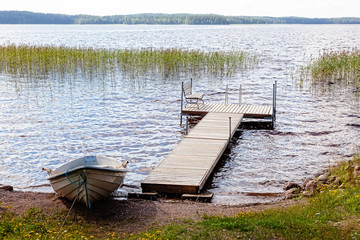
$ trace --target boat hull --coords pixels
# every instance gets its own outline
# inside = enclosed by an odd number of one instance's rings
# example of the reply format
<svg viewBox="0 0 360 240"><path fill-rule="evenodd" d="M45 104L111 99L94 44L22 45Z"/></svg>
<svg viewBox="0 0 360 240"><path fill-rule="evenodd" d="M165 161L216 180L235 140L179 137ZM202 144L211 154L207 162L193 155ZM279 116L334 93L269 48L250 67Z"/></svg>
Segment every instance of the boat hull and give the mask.
<svg viewBox="0 0 360 240"><path fill-rule="evenodd" d="M54 172L47 177L50 183L55 192L60 196L66 198L71 201L76 200L84 204L90 208L92 204L108 196L117 189L122 186L127 170L126 168L106 165L91 164L74 167L77 164L69 163L67 165L73 167L65 171L66 164L53 171ZM77 161L81 164L83 162Z"/></svg>

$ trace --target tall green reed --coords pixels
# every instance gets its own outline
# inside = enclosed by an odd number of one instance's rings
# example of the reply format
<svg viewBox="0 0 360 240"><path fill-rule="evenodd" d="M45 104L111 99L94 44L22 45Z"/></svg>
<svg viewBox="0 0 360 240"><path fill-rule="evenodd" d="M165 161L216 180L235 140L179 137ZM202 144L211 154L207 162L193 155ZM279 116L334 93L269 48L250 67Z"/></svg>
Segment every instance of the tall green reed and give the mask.
<svg viewBox="0 0 360 240"><path fill-rule="evenodd" d="M51 77L56 78L75 77L79 75L91 78L109 74L113 75L119 73L131 78L140 77L150 74L153 75L159 75L163 78L167 78L179 75L209 75L213 77L230 77L235 73L243 69L255 66L258 62L256 57L241 51L212 51L208 52L197 50L192 50L176 48L160 49L150 48L128 49L104 49L58 46L49 45L47 46L13 45L0 46L0 72L21 78L32 79Z"/></svg>
<svg viewBox="0 0 360 240"><path fill-rule="evenodd" d="M315 83L320 82L327 82L334 83L339 82L360 87L360 50L356 49L351 50L337 51L325 51L320 53L319 57L302 69L301 74L301 80L311 80Z"/></svg>

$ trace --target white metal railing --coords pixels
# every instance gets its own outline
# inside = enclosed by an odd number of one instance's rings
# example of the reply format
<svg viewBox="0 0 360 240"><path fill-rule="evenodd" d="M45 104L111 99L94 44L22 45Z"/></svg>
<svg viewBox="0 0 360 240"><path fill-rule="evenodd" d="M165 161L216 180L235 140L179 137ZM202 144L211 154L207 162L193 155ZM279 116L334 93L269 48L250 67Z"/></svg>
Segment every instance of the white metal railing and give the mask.
<svg viewBox="0 0 360 240"><path fill-rule="evenodd" d="M225 91L225 104L229 104L229 88L227 83ZM239 88L239 103L238 103L239 105L242 104L242 86L240 83Z"/></svg>

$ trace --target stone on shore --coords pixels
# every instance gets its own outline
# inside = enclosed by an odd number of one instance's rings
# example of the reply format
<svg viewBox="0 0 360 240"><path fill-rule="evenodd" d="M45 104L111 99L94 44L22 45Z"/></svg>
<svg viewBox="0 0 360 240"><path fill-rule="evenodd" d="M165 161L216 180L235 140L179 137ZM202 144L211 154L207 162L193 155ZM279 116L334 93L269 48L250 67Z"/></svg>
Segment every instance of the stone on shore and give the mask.
<svg viewBox="0 0 360 240"><path fill-rule="evenodd" d="M284 185L283 189L286 191L290 189L297 188L301 189L299 188L301 188L299 184L292 182L288 182Z"/></svg>
<svg viewBox="0 0 360 240"><path fill-rule="evenodd" d="M318 182L314 180L311 180L307 182L305 187L304 190L303 195L306 196L311 196L315 194L318 184Z"/></svg>
<svg viewBox="0 0 360 240"><path fill-rule="evenodd" d="M358 178L358 177L360 174L360 165L356 165L355 167L354 165L353 177L354 179Z"/></svg>
<svg viewBox="0 0 360 240"><path fill-rule="evenodd" d="M13 187L8 185L9 186L1 186L0 189L1 189L5 191L13 191Z"/></svg>
<svg viewBox="0 0 360 240"><path fill-rule="evenodd" d="M296 187L294 188L292 188L285 191L285 200L288 199L290 199L298 197L300 193L300 188Z"/></svg>
<svg viewBox="0 0 360 240"><path fill-rule="evenodd" d="M321 175L316 179L320 182L325 183L326 183L328 179L328 178L330 175L330 173L325 173Z"/></svg>

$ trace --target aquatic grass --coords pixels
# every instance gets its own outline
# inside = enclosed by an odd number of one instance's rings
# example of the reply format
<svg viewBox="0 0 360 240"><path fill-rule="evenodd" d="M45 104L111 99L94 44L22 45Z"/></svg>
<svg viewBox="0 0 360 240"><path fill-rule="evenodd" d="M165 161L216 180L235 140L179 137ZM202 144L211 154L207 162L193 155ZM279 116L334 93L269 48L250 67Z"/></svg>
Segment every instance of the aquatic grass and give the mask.
<svg viewBox="0 0 360 240"><path fill-rule="evenodd" d="M197 50L182 49L178 48L160 49L150 48L128 49L104 49L58 46L51 45L47 46L16 45L12 45L0 46L0 72L11 75L17 78L33 79L77 77L79 75L90 78L109 75L114 76L119 73L132 78L148 75L156 75L165 78L182 75L209 75L213 77L230 77L235 73L246 68L255 66L257 63L257 57L246 53L242 51L220 51L208 52Z"/></svg>
<svg viewBox="0 0 360 240"><path fill-rule="evenodd" d="M314 83L324 82L327 83L335 83L340 82L349 85L360 87L360 50L356 49L337 51L324 51L320 53L318 58L314 60L301 70L301 80L310 80Z"/></svg>

